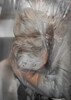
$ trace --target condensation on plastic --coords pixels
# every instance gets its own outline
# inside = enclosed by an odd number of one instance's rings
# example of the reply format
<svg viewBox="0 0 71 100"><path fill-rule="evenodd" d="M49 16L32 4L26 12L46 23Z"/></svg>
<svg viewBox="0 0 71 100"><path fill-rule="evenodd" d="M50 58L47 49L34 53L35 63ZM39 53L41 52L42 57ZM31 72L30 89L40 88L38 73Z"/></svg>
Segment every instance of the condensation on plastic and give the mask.
<svg viewBox="0 0 71 100"><path fill-rule="evenodd" d="M44 38L43 38L46 33L47 30L50 25L52 25L53 26L54 34L53 38L54 40L52 52L50 56L51 64L51 66L54 68L55 67L57 63L59 58L60 58L64 51L63 51L66 47L67 49L67 44L66 46L68 39L68 34L70 34L71 30L70 25L71 27L71 0L19 0L17 7L17 13L16 22L14 30L15 37L22 36L24 36L24 33L29 34L29 33L33 33L36 30L41 33L41 36L44 42ZM46 45L45 48L47 48ZM48 39L48 36L47 37Z"/></svg>

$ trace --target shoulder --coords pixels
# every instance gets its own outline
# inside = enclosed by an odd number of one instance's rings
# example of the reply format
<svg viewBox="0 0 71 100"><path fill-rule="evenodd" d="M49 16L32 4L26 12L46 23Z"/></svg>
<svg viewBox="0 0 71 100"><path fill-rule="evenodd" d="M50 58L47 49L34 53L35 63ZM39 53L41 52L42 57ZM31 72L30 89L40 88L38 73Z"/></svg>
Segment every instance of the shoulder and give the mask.
<svg viewBox="0 0 71 100"><path fill-rule="evenodd" d="M0 61L0 67L5 65L9 64L8 59L3 59L5 60Z"/></svg>

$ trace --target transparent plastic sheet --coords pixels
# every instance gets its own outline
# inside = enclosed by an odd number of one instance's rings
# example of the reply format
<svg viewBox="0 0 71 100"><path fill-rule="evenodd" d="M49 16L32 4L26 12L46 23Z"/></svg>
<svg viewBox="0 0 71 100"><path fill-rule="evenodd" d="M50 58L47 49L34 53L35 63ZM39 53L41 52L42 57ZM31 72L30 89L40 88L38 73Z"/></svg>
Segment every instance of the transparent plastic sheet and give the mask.
<svg viewBox="0 0 71 100"><path fill-rule="evenodd" d="M50 82L50 75L56 75L62 77L62 76L60 75L67 74L68 79L69 78L68 82L68 86L70 86L71 72L71 66L70 57L71 53L70 52L71 48L70 44L71 28L71 0L19 0L17 7L17 14L16 23L14 28L15 40L13 47L14 54L19 70L23 70L28 71L26 70L32 71L30 70L38 71L44 67L47 67L46 73L47 73L48 79ZM68 72L65 74L63 71L63 74L59 71L61 70L66 72ZM60 82L62 82L61 78L60 77ZM46 94L46 88L44 93ZM41 76L45 76L45 74L44 74ZM45 85L46 85L45 83L41 83ZM41 84L40 87L42 88ZM65 88L70 88L68 87L67 87ZM43 89L42 89L43 91L45 90ZM63 90L62 90L60 91L65 91ZM59 81L58 79L57 82ZM58 91L57 94L58 96ZM46 84L48 85L48 83ZM47 85L46 87L48 87ZM69 98L68 100L70 100ZM58 73L60 74L57 74Z"/></svg>

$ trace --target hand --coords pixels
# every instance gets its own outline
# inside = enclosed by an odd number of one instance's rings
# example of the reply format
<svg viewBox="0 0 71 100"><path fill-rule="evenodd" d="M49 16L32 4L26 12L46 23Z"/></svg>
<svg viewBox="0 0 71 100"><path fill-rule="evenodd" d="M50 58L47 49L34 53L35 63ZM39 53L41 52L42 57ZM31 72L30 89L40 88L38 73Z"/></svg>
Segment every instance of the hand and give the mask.
<svg viewBox="0 0 71 100"><path fill-rule="evenodd" d="M38 73L37 72L33 73L32 70L30 73L29 71L27 72L24 71L24 73L22 70L21 74L22 72L22 77L32 85L37 86L39 84L41 77L42 76Z"/></svg>
<svg viewBox="0 0 71 100"><path fill-rule="evenodd" d="M23 79L24 80L25 80L32 85L37 86L38 86L39 82L40 82L41 76L38 72L31 71L27 71L27 72L23 70L24 71L16 70L18 69L14 70L14 72L17 76L18 77L22 77Z"/></svg>

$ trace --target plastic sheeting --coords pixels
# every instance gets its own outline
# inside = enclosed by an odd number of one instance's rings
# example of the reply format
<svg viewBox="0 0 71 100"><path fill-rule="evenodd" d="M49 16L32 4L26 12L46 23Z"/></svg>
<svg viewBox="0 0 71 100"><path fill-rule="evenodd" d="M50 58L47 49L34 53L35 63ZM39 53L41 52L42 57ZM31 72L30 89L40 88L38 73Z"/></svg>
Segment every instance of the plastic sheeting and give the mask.
<svg viewBox="0 0 71 100"><path fill-rule="evenodd" d="M71 52L70 54L71 46L71 42L70 38L71 34L71 0L19 0L19 2L17 8L17 14L16 23L14 28L15 40L13 46L14 57L16 58L16 62L18 66L18 68L22 70L26 69L31 70L37 70L37 71L43 67L47 67L47 70L46 70L49 76L48 79L49 80L48 82L45 78L46 83L42 82L42 83L39 87L40 90L45 91L43 92L49 96L53 93L49 91L51 90L52 91L51 87L52 88L55 86L57 90L55 91L58 91L54 93L56 93L55 97L57 96L61 96L62 95L64 90L62 90L63 83L61 86L61 83L63 80L65 76L62 75L67 75L66 77L70 78L66 81L64 80L66 82L68 82L68 86L66 84L66 88L69 88L67 87L71 85L70 82L71 76L70 72L71 73L71 65L70 58ZM58 83L57 84L57 88L56 85L54 83L55 78L51 78L52 76L50 75L54 75L58 77L58 80L56 79ZM63 71L67 72L68 74L62 74L63 73L64 73ZM61 95L60 88L62 92L62 94ZM70 100L70 97L69 99L66 100ZM43 77L45 76L43 75L42 75ZM67 96L69 95L67 94L66 94ZM59 70L61 69L62 71ZM62 78L59 78L60 77ZM65 87L65 84L64 85ZM68 92L68 89L67 90Z"/></svg>

